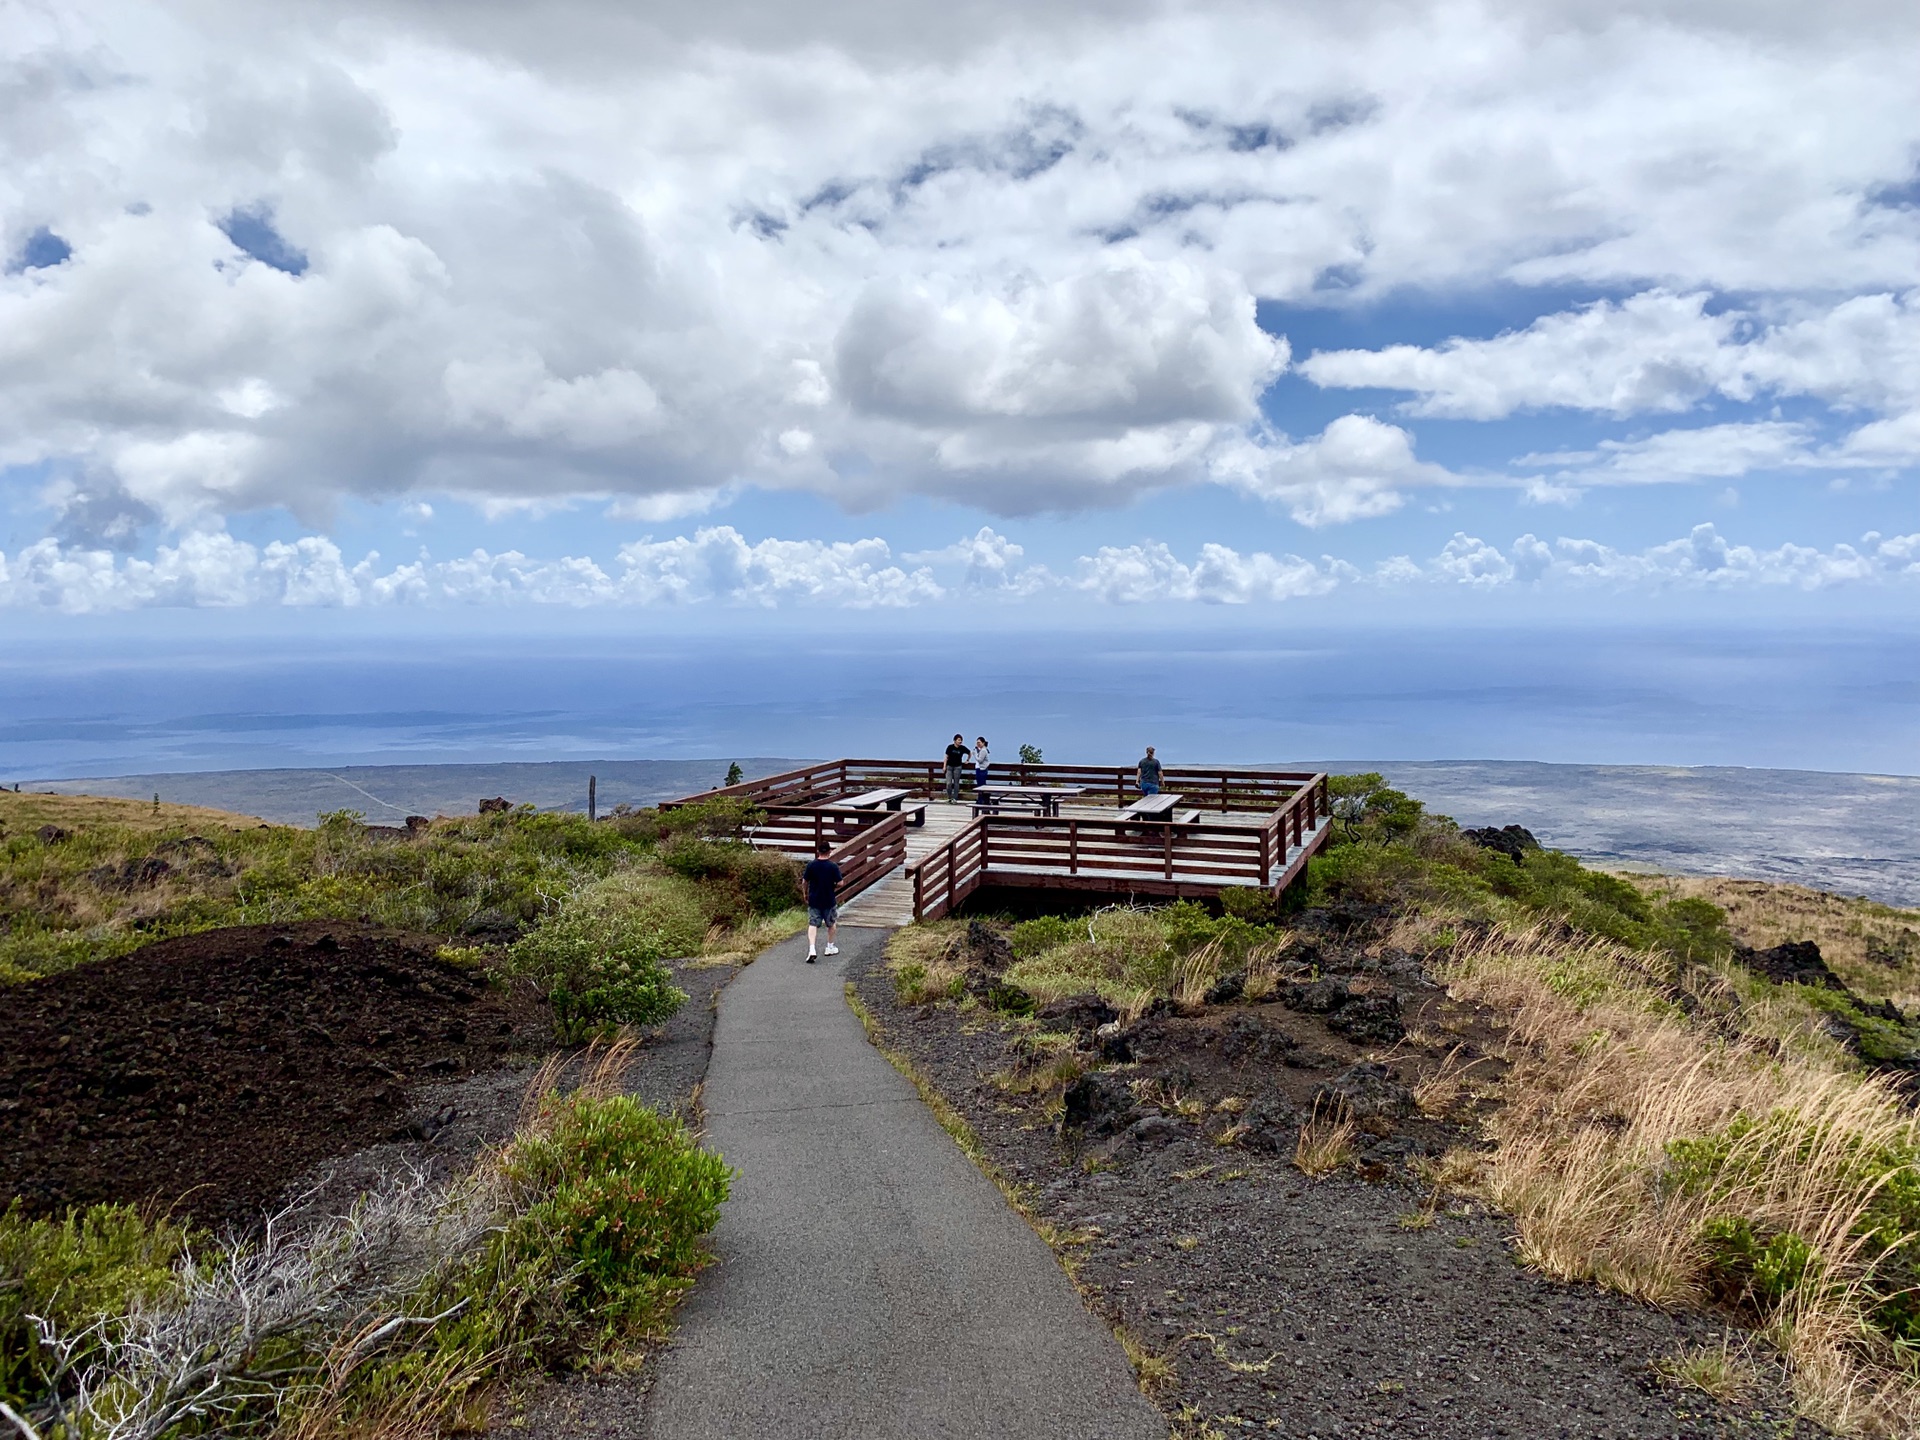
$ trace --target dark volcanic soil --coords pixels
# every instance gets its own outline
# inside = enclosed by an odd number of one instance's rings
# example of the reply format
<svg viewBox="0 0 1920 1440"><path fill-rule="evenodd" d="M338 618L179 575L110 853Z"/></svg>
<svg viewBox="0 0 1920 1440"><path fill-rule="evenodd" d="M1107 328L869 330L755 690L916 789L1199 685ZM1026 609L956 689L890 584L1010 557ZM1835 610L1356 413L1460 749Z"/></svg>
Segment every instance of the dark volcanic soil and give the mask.
<svg viewBox="0 0 1920 1440"><path fill-rule="evenodd" d="M1471 1139L1466 1127L1417 1115L1405 1090L1446 1063L1472 1060L1492 1037L1489 1019L1447 1000L1411 957L1389 954L1334 926L1319 937L1307 981L1260 1005L1232 998L1101 1035L1098 1014L1054 1013L1043 1025L1077 1033L1082 1062L1099 1065L1102 1045L1132 1053L1100 1069L1089 1122L1063 1135L1046 1109L1058 1094L1030 1082L1057 1052L1021 1036L1018 1025L981 1008L901 1006L882 967L855 977L886 1042L905 1054L970 1121L999 1170L1026 1192L1034 1214L1069 1235L1068 1260L1090 1304L1173 1364L1173 1379L1154 1396L1182 1435L1277 1433L1292 1437L1671 1437L1821 1435L1794 1417L1777 1370L1737 1406L1671 1387L1652 1367L1687 1344L1718 1344L1724 1330L1705 1318L1668 1316L1589 1287L1554 1284L1517 1265L1503 1219L1417 1184L1408 1163ZM1343 1083L1359 1098L1356 1164L1331 1177L1310 1181L1287 1162L1322 1086ZM1395 1006L1411 1035L1369 1041L1359 1030L1393 1036ZM1384 1060L1384 1073L1353 1070L1371 1054ZM1471 1098L1450 1119L1471 1122Z"/></svg>
<svg viewBox="0 0 1920 1440"><path fill-rule="evenodd" d="M437 958L438 939L361 924L329 921L226 929L172 940L0 992L7 1019L0 1054L0 1206L16 1195L34 1212L96 1201L156 1202L210 1223L248 1220L319 1163L391 1138L408 1124L414 1088L500 1066L511 1049L547 1043L550 1021L539 999Z"/></svg>

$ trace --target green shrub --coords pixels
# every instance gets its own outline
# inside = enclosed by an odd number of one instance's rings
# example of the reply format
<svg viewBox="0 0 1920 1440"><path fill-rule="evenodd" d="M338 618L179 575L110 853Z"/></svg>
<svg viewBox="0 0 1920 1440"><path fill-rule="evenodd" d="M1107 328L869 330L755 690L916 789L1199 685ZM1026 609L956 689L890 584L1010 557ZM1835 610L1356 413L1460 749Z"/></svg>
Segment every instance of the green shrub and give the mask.
<svg viewBox="0 0 1920 1440"><path fill-rule="evenodd" d="M659 812L657 821L660 834L667 837L684 835L699 839L744 840L746 829L764 820L764 813L749 800L739 796L715 796L710 798Z"/></svg>
<svg viewBox="0 0 1920 1440"><path fill-rule="evenodd" d="M732 923L743 913L776 914L795 906L801 900L800 867L793 858L779 852L759 850L739 841L718 841L681 834L660 850L660 860L671 872L707 883L717 919Z"/></svg>
<svg viewBox="0 0 1920 1440"><path fill-rule="evenodd" d="M1733 1303L1750 1303L1764 1311L1772 1309L1807 1278L1813 1257L1811 1246L1799 1236L1789 1232L1760 1235L1750 1220L1737 1215L1710 1218L1701 1228L1701 1241L1707 1251L1715 1288Z"/></svg>
<svg viewBox="0 0 1920 1440"><path fill-rule="evenodd" d="M47 1319L62 1335L74 1335L99 1319L125 1314L135 1303L152 1302L175 1284L174 1266L186 1251L190 1232L168 1220L148 1221L130 1206L97 1205L54 1219L27 1219L16 1199L0 1217L0 1398L21 1412L48 1397L52 1363L29 1316Z"/></svg>
<svg viewBox="0 0 1920 1440"><path fill-rule="evenodd" d="M707 915L695 886L681 878L628 871L574 893L559 910L511 947L511 964L543 987L552 1006L561 1039L571 1042L612 1026L654 1024L668 1018L687 997L673 983L663 960L697 953L706 935Z"/></svg>
<svg viewBox="0 0 1920 1440"><path fill-rule="evenodd" d="M605 1339L639 1332L657 1323L691 1282L703 1259L702 1239L713 1227L728 1193L732 1173L719 1157L701 1150L681 1125L628 1096L597 1098L579 1094L547 1100L542 1125L514 1143L504 1160L504 1174L532 1200L501 1237L502 1255L512 1265L556 1263L567 1279L567 1305Z"/></svg>
<svg viewBox="0 0 1920 1440"><path fill-rule="evenodd" d="M1270 925L1277 918L1274 895L1263 887L1231 886L1220 891L1219 899L1223 910L1227 915L1251 925L1259 926Z"/></svg>
<svg viewBox="0 0 1920 1440"><path fill-rule="evenodd" d="M1035 956L1055 947L1085 936L1086 926L1059 916L1042 916L1014 924L1010 934L1010 940L1015 956L1023 959Z"/></svg>

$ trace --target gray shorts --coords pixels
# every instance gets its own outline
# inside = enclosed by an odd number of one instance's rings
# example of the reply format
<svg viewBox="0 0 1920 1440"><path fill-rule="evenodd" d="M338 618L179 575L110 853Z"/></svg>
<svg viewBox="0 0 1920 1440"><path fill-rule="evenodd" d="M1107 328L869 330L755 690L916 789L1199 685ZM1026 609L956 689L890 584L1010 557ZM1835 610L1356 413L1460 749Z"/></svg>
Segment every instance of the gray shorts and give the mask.
<svg viewBox="0 0 1920 1440"><path fill-rule="evenodd" d="M829 906L823 910L809 905L808 910L808 921L810 926L833 926L837 924L838 909L837 905Z"/></svg>

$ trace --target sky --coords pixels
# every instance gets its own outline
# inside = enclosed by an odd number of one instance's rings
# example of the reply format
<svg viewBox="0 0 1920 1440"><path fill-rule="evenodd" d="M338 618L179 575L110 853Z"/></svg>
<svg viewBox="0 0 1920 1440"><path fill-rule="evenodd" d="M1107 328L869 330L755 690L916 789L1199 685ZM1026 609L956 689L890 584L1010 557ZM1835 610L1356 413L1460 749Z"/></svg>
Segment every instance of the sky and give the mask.
<svg viewBox="0 0 1920 1440"><path fill-rule="evenodd" d="M1752 616L1905 626L1920 612L1920 9L1906 0L1457 3L1061 4L1038 0L713 0L698 7L612 0L234 4L232 0L0 0L0 617L14 637L149 611L388 611L425 630L477 610L699 617L698 624L962 611L970 624L1141 627L1230 615L1260 619L1621 616L1705 624Z"/></svg>

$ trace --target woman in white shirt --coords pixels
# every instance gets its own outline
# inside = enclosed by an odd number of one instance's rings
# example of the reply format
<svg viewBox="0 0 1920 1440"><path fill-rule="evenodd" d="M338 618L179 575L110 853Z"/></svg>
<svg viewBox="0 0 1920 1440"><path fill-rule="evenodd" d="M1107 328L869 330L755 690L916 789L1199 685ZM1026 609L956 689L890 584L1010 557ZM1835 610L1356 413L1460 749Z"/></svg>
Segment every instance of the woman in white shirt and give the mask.
<svg viewBox="0 0 1920 1440"><path fill-rule="evenodd" d="M985 737L977 737L973 752L974 782L976 791L989 782L990 753L988 743Z"/></svg>

